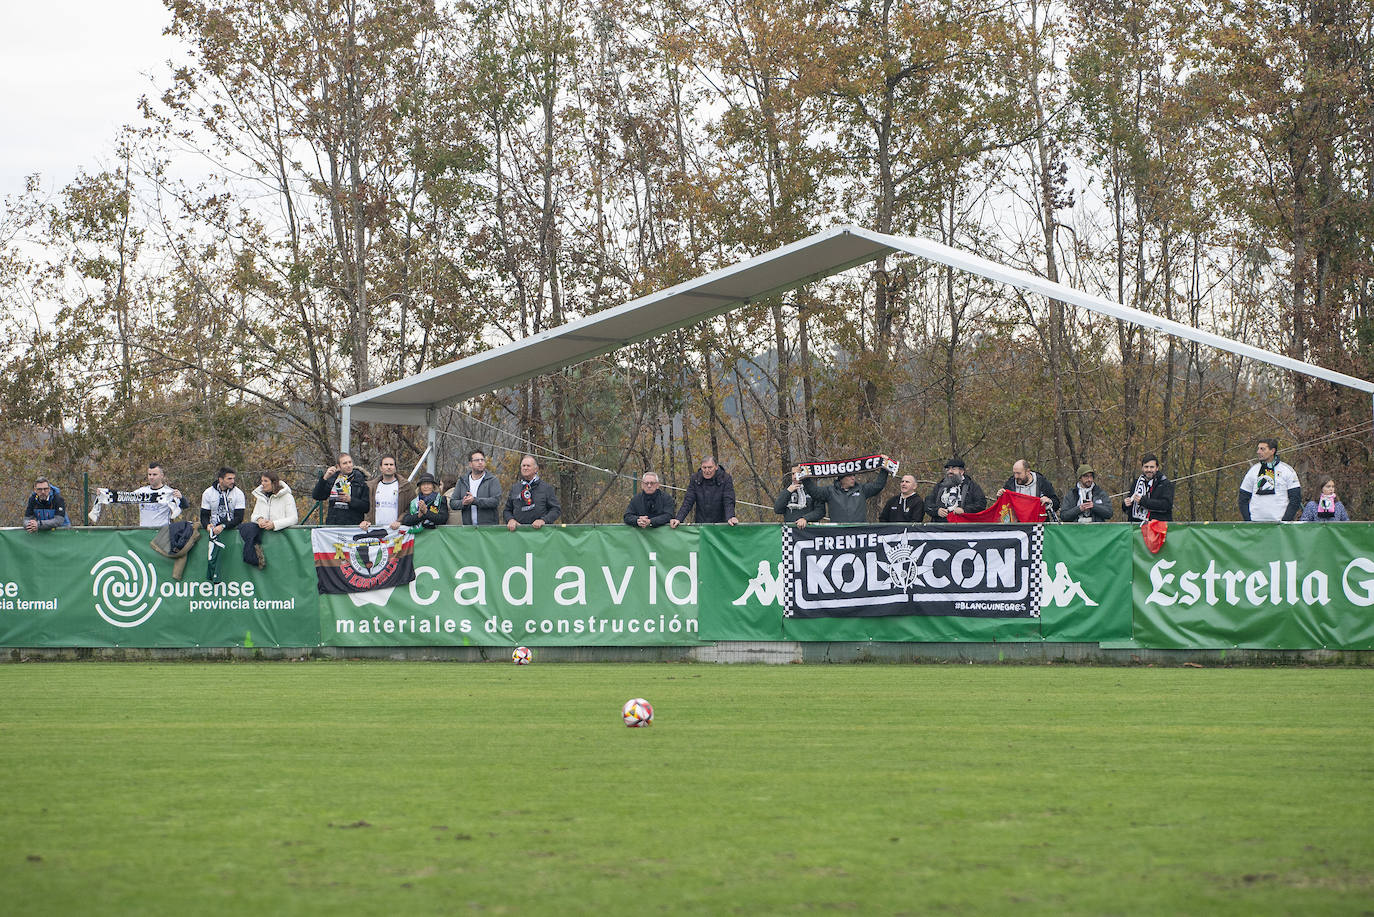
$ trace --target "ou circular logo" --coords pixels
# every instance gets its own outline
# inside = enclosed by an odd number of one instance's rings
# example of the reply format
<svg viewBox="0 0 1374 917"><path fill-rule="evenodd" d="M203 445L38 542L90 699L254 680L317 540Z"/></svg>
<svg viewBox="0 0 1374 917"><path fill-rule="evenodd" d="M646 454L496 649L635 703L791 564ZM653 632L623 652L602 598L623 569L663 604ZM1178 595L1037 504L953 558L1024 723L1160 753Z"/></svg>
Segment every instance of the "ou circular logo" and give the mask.
<svg viewBox="0 0 1374 917"><path fill-rule="evenodd" d="M94 579L92 593L96 600L95 608L103 619L114 626L128 628L140 625L154 613L160 604L156 572L130 549L125 556L118 555L106 556L95 563L90 572Z"/></svg>

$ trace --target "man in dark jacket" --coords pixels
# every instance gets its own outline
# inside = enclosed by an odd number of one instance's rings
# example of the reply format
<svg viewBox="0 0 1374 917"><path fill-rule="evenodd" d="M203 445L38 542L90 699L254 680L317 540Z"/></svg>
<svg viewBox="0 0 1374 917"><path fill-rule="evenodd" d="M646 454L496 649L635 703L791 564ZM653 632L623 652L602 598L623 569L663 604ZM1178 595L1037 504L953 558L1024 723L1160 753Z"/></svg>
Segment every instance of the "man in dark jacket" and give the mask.
<svg viewBox="0 0 1374 917"><path fill-rule="evenodd" d="M498 479L487 471L485 453L481 450L473 450L469 456L469 474L460 476L454 486L449 504L453 512L450 523L478 525L494 525L499 523L498 517L502 494Z"/></svg>
<svg viewBox="0 0 1374 917"><path fill-rule="evenodd" d="M889 478L888 468L880 468L876 479L860 485L853 473L837 476L832 484L822 487L809 478L804 482L813 498L826 503L830 521L836 523L862 523L867 521L868 501L883 491Z"/></svg>
<svg viewBox="0 0 1374 917"><path fill-rule="evenodd" d="M627 525L636 526L643 529L665 525L674 517L675 502L671 496L660 488L659 478L655 472L647 471L641 477L642 490L632 498L623 519Z"/></svg>
<svg viewBox="0 0 1374 917"><path fill-rule="evenodd" d="M519 477L513 484L506 501L504 515L508 529L514 532L519 525L528 525L536 529L557 520L561 514L561 507L552 486L540 478L538 464L532 455L527 455L521 460Z"/></svg>
<svg viewBox="0 0 1374 917"><path fill-rule="evenodd" d="M323 476L314 486L311 496L316 501L327 502L326 526L358 526L363 520L370 505L369 492L366 477L362 470L354 467L353 458L347 453L341 453L338 457L338 464L327 468Z"/></svg>
<svg viewBox="0 0 1374 917"><path fill-rule="evenodd" d="M774 512L783 516L783 524L795 524L799 528L803 528L811 522L819 522L824 516L826 507L824 501L816 498L798 478L799 466L794 464L791 474L784 480L784 488L775 500Z"/></svg>
<svg viewBox="0 0 1374 917"><path fill-rule="evenodd" d="M981 488L966 472L965 462L956 456L945 463L946 476L929 494L926 501L926 516L933 522L946 522L951 514L979 512L986 508L986 498Z"/></svg>
<svg viewBox="0 0 1374 917"><path fill-rule="evenodd" d="M1172 517L1172 506L1174 494L1174 483L1164 475L1154 454L1148 453L1142 457L1142 471L1129 494L1123 501L1123 508L1128 520L1137 523L1152 520L1170 521Z"/></svg>
<svg viewBox="0 0 1374 917"><path fill-rule="evenodd" d="M33 491L27 503L24 513L24 529L30 533L71 526L65 502L58 488L50 484L47 478L41 476L36 479Z"/></svg>
<svg viewBox="0 0 1374 917"><path fill-rule="evenodd" d="M1106 522L1112 518L1114 511L1110 503L1110 499L1106 492L1095 480L1095 471L1089 464L1081 464L1078 469L1078 482L1069 489L1060 517L1063 522L1085 523Z"/></svg>
<svg viewBox="0 0 1374 917"><path fill-rule="evenodd" d="M1047 515L1058 510L1060 506L1060 499L1048 478L1036 471L1032 471L1025 459L1019 459L1013 465L1012 474L994 496L994 501L1007 491L1036 497L1044 507Z"/></svg>
<svg viewBox="0 0 1374 917"><path fill-rule="evenodd" d="M737 525L735 492L732 479L725 469L717 464L713 457L707 456L701 463L700 470L691 477L681 508L669 524L675 528L686 520L688 514L695 507L695 524L705 524L727 522L731 525Z"/></svg>
<svg viewBox="0 0 1374 917"><path fill-rule="evenodd" d="M879 516L879 521L885 523L921 523L924 515L924 502L918 491L915 475L905 473L899 481L899 493L891 498L884 506Z"/></svg>

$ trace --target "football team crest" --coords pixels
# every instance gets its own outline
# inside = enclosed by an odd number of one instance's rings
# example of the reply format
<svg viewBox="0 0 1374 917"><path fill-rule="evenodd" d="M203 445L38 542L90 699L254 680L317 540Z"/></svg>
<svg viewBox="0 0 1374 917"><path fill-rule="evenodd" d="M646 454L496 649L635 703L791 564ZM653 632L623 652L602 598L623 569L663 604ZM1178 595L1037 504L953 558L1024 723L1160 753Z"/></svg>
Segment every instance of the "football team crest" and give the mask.
<svg viewBox="0 0 1374 917"><path fill-rule="evenodd" d="M360 592L391 587L411 582L415 577L413 557L414 535L408 530L393 532L379 529L367 532L343 528L318 528L312 531L312 547L316 564L319 592L324 593Z"/></svg>

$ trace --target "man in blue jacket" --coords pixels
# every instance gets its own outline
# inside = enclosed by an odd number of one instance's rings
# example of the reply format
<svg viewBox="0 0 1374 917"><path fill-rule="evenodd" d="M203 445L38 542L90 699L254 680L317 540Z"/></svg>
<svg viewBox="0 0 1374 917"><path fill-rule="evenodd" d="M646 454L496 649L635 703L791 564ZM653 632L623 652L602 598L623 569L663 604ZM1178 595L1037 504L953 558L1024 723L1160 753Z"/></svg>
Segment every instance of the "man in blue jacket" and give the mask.
<svg viewBox="0 0 1374 917"><path fill-rule="evenodd" d="M36 479L33 492L28 500L24 514L24 529L30 533L71 526L64 499L58 488L50 484L46 477L41 476Z"/></svg>

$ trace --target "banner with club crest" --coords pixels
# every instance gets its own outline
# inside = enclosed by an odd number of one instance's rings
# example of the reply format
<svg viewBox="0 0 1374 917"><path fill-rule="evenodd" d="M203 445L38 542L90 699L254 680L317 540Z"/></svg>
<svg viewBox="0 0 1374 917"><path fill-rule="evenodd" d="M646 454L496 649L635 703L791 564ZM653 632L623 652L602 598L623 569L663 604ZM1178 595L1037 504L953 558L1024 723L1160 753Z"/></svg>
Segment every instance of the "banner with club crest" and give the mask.
<svg viewBox="0 0 1374 917"><path fill-rule="evenodd" d="M413 558L414 536L408 529L392 530L383 528L364 531L357 528L322 527L311 530L311 540L317 576L318 590L321 594L337 594L389 588L405 585L415 579L415 567Z"/></svg>

